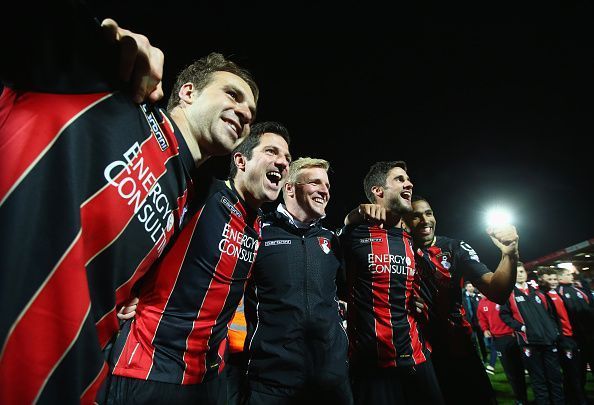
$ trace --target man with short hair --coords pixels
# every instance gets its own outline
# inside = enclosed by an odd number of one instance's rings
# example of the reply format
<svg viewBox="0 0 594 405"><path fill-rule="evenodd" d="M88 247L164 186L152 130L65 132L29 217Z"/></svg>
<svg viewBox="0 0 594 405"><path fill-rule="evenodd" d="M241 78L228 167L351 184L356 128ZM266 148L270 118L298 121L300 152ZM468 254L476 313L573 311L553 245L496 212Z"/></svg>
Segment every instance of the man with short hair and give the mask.
<svg viewBox="0 0 594 405"><path fill-rule="evenodd" d="M347 321L351 347L351 375L354 400L358 404L412 404L443 404L443 399L430 357L430 350L416 318L412 313L414 297L420 288L416 259L411 237L403 228L402 216L412 211L411 202L413 184L408 176L406 163L402 161L378 162L371 166L364 180L364 190L374 212L370 212L368 204L363 204L349 214L345 220L345 226L340 235L344 250L348 283L350 287ZM360 224L363 220L376 219L373 223ZM372 216L379 211L379 217Z"/></svg>
<svg viewBox="0 0 594 405"><path fill-rule="evenodd" d="M248 387L246 404L326 404L347 405L353 402L348 378L347 337L338 312L337 281L342 275L342 257L337 236L320 223L325 216L325 210L330 198L329 164L326 160L306 157L292 162L287 180L283 188L283 203L263 218L262 241L245 296L245 311L248 327L245 349L249 357L247 369Z"/></svg>
<svg viewBox="0 0 594 405"><path fill-rule="evenodd" d="M288 131L279 123L267 122L254 125L250 134L232 153L230 180L226 182L218 181L203 206L192 216L170 249L147 279L140 286L139 302L134 320L126 322L114 346L112 357L114 369L107 403L119 404L133 403L217 403L222 380L218 377L224 366L224 357L227 344L227 328L241 298L259 247L260 229L259 207L266 201L274 201L278 196L291 159L288 146Z"/></svg>
<svg viewBox="0 0 594 405"><path fill-rule="evenodd" d="M113 33L113 23L99 24L80 1L38 3L34 14L19 2L20 10L1 28L26 26L29 35L18 41L8 41L0 72L3 87L0 99L0 142L3 146L0 170L3 174L0 190L0 227L9 239L1 241L6 248L0 258L3 280L0 284L0 305L4 310L0 325L0 403L92 402L108 370L101 352L119 328L115 309L128 298L131 288L160 256L183 225L185 212L196 191L190 173L210 156L228 154L247 135L255 110L258 91L249 74L221 56L214 53L192 64L187 79L174 91L180 100L168 113L151 104L136 105L138 95L119 82L114 56L121 52L116 43L102 39L106 28ZM25 54L23 58L12 58L13 52ZM159 89L148 95L154 101Z"/></svg>

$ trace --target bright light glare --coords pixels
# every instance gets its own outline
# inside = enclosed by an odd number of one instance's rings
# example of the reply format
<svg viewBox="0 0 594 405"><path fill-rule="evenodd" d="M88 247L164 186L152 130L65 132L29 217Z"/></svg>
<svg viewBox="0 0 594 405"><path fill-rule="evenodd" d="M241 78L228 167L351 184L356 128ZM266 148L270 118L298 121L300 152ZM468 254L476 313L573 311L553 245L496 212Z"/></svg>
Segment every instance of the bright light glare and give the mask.
<svg viewBox="0 0 594 405"><path fill-rule="evenodd" d="M573 264L569 262L566 262L557 264L558 269L559 268L568 269L573 269Z"/></svg>
<svg viewBox="0 0 594 405"><path fill-rule="evenodd" d="M486 221L488 226L492 227L504 225L512 223L512 217L511 213L507 209L500 207L496 207L487 211L486 216Z"/></svg>

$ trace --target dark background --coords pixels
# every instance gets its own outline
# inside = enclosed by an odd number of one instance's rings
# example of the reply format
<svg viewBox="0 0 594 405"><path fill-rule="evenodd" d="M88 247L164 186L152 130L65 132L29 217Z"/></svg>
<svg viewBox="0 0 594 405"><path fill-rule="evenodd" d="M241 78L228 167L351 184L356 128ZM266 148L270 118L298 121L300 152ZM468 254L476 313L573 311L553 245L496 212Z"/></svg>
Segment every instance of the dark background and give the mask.
<svg viewBox="0 0 594 405"><path fill-rule="evenodd" d="M500 255L484 231L484 211L493 204L503 204L512 210L521 239L521 260L528 261L594 237L592 146L594 98L593 9L592 2L536 3L507 4L500 2L414 7L385 2L261 3L107 1L96 14L115 18L122 26L144 34L166 54L164 87L167 95L179 69L212 51L218 51L253 72L261 91L257 119L283 122L291 133L293 158L304 156L323 157L331 162L332 195L325 224L339 227L345 214L365 199L361 182L371 163L381 160L406 160L416 193L429 199L438 219L437 233L470 242L484 262L494 270ZM227 159L217 157L204 166L220 176L227 175Z"/></svg>

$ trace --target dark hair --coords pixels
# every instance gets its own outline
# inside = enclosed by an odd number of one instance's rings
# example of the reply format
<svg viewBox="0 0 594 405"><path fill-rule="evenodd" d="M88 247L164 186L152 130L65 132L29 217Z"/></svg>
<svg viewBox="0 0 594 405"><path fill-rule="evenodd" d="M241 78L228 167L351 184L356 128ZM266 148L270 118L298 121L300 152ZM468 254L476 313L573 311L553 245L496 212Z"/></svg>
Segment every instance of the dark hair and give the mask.
<svg viewBox="0 0 594 405"><path fill-rule="evenodd" d="M412 195L411 200L411 202L424 201L428 203L428 200L422 196L418 195Z"/></svg>
<svg viewBox="0 0 594 405"><path fill-rule="evenodd" d="M216 72L223 71L237 75L247 83L252 91L256 103L259 95L259 90L250 72L240 67L233 62L225 58L222 54L213 52L206 56L195 61L180 72L177 77L167 105L167 110L170 111L180 103L179 93L179 89L186 83L192 82L197 91L201 91L210 83L212 74Z"/></svg>
<svg viewBox="0 0 594 405"><path fill-rule="evenodd" d="M400 167L406 171L408 167L404 161L384 161L382 162L378 162L372 165L369 170L364 179L364 189L366 196L371 203L375 203L375 197L371 190L375 186L385 186L388 174L389 171L396 167Z"/></svg>
<svg viewBox="0 0 594 405"><path fill-rule="evenodd" d="M518 260L517 265L517 267L525 267L523 262L522 262Z"/></svg>
<svg viewBox="0 0 594 405"><path fill-rule="evenodd" d="M249 161L252 157L253 149L258 146L262 135L266 133L273 133L282 137L290 145L290 138L288 130L280 123L272 121L255 123L251 128L249 135L231 152L231 156L238 152L245 156ZM229 174L229 178L233 179L237 173L237 168L233 158L231 158Z"/></svg>

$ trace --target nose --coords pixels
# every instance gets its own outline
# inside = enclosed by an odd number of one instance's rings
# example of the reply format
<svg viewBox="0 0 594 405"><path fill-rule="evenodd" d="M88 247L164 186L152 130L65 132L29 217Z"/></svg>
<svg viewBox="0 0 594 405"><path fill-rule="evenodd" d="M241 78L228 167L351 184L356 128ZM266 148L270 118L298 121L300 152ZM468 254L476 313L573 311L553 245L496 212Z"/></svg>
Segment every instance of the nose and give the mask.
<svg viewBox="0 0 594 405"><path fill-rule="evenodd" d="M282 154L278 154L275 164L279 170L283 173L288 170L290 163L286 156L285 155L281 153Z"/></svg>
<svg viewBox="0 0 594 405"><path fill-rule="evenodd" d="M408 190L412 190L413 186L413 184L409 179L405 181L404 184L403 188Z"/></svg>
<svg viewBox="0 0 594 405"><path fill-rule="evenodd" d="M235 110L235 112L239 119L242 125L245 125L251 123L253 116L253 115L247 103L248 102L240 102L242 103L237 103Z"/></svg>

